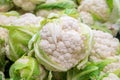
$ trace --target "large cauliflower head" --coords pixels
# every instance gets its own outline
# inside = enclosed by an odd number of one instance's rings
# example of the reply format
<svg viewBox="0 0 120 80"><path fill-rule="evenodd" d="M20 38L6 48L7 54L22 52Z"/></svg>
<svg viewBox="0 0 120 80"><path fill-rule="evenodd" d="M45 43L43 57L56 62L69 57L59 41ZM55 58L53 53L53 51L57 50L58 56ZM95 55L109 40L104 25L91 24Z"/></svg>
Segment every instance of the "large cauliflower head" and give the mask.
<svg viewBox="0 0 120 80"><path fill-rule="evenodd" d="M43 27L40 32L40 40L37 40L36 44L34 44L39 46L39 49L42 49L44 51L44 55L47 55L52 62L53 63L54 63L60 67L60 68L64 68L63 70L61 69L61 70L56 68L56 69L52 69L52 70L65 71L73 67L79 63L77 62L79 62L85 58L86 54L85 55L85 50L86 48L84 42L85 44L86 36L82 34L81 26L78 20L75 19L71 17L64 15L66 16L63 16L58 19L53 20L52 22L49 22L45 25ZM43 60L42 61L40 62L48 68L49 70L48 66L51 66L51 65L48 65L46 66L47 63L46 61L42 59L41 54L43 52L38 53L38 51L36 47L36 46L35 47L36 56L39 60ZM53 67L55 68L54 66L52 64L52 68ZM43 64L42 62L43 61Z"/></svg>
<svg viewBox="0 0 120 80"><path fill-rule="evenodd" d="M93 34L94 38L93 36L94 43L93 47L91 51L90 58L90 60L94 61L98 61L109 58L116 56L119 51L118 51L120 47L120 44L118 39L113 37L111 34L98 30L93 30Z"/></svg>

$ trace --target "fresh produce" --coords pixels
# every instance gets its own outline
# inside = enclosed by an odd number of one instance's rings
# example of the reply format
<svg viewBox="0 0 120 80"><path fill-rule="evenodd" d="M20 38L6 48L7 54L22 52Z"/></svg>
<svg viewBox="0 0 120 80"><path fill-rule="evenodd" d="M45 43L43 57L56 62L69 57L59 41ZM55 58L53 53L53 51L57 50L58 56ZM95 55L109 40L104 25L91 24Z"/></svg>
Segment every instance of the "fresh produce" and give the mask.
<svg viewBox="0 0 120 80"><path fill-rule="evenodd" d="M120 80L120 0L0 0L0 80Z"/></svg>

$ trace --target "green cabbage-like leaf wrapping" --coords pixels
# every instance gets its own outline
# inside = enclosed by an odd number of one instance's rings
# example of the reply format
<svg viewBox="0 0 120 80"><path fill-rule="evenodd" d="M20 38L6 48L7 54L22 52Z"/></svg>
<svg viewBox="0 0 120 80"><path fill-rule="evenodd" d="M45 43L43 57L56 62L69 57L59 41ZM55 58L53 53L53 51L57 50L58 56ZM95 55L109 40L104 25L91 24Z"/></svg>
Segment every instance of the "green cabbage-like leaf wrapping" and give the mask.
<svg viewBox="0 0 120 80"><path fill-rule="evenodd" d="M75 69L71 69L71 70L67 72L67 80L101 80L103 76L104 77L106 74L102 76L101 77L101 72L104 68L105 66L111 63L116 61L116 59L108 59L98 62L87 62L86 66L82 69L80 70L73 68Z"/></svg>
<svg viewBox="0 0 120 80"><path fill-rule="evenodd" d="M85 60L84 58L80 63L79 61L79 64L77 66L78 69L82 69L80 68L86 65L85 64L88 62L88 58L90 54L93 44L93 35L92 31L90 27L86 25L81 23L80 26L81 24L82 34L82 35L86 36L87 39L84 41L85 46L86 44L86 49L84 54L86 54Z"/></svg>
<svg viewBox="0 0 120 80"><path fill-rule="evenodd" d="M34 58L28 56L24 56L22 57L15 62L11 67L9 72L10 76L11 79L16 80L40 80L40 75L41 73L42 75L41 70L37 62Z"/></svg>
<svg viewBox="0 0 120 80"><path fill-rule="evenodd" d="M41 4L36 7L36 10L43 9L51 10L52 9L62 9L71 8L75 8L76 6L76 5L73 1L69 0L64 0L66 1L62 0L61 1L57 1L52 3L45 3Z"/></svg>
<svg viewBox="0 0 120 80"><path fill-rule="evenodd" d="M21 57L23 55L27 53L28 53L29 50L27 46L28 46L28 43L34 33L36 33L39 29L40 28L36 27L31 26L33 27L27 26L1 26L9 30L9 42L8 43L9 45L7 53L7 57L11 60L14 61Z"/></svg>
<svg viewBox="0 0 120 80"><path fill-rule="evenodd" d="M120 4L120 0L113 0L113 7L112 12L109 19L110 22L115 23L120 17L120 13L119 15L120 11L120 6L119 6Z"/></svg>

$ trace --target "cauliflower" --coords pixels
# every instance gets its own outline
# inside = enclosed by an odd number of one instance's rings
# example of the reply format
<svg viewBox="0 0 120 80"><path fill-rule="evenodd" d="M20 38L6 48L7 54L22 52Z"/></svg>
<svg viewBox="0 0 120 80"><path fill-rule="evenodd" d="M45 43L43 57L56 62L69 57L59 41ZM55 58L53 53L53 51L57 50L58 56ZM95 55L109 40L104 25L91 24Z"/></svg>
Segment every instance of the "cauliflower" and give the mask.
<svg viewBox="0 0 120 80"><path fill-rule="evenodd" d="M36 40L38 41L34 43L34 45L35 53L37 58L47 69L55 71L65 71L70 69L75 66L82 60L83 60L88 53L86 55L85 50L86 52L85 42L87 38L85 38L87 37L83 34L90 35L83 32L82 34L82 29L80 28L85 26L81 25L80 25L79 21L71 17L65 15L57 19L56 19L51 22L47 22L49 23L45 24L41 30L39 35L40 39ZM44 57L43 55L47 56L49 58ZM42 49L43 53L41 51ZM43 57L45 58L42 58Z"/></svg>
<svg viewBox="0 0 120 80"><path fill-rule="evenodd" d="M111 34L101 31L97 30L93 30L94 37L93 41L94 39L94 44L92 49L91 52L90 56L90 60L94 61L98 61L108 58L116 56L118 52L120 45L119 40L118 39L113 37Z"/></svg>
<svg viewBox="0 0 120 80"><path fill-rule="evenodd" d="M84 11L88 12L92 14L98 18L99 18L105 21L109 18L110 14L110 11L108 6L105 0L82 0L80 6L79 5L78 10L79 12Z"/></svg>
<svg viewBox="0 0 120 80"><path fill-rule="evenodd" d="M120 78L114 74L113 73L109 73L109 75L108 76L103 78L102 80L120 80Z"/></svg>
<svg viewBox="0 0 120 80"><path fill-rule="evenodd" d="M8 16L1 14L0 15L0 24L3 25L8 25L21 26L34 26L39 27L40 26L40 22L44 19L43 18L39 16L40 17L36 17L34 14L30 13L26 13L20 16Z"/></svg>
<svg viewBox="0 0 120 80"><path fill-rule="evenodd" d="M35 9L36 5L40 3L46 1L44 0L13 0L14 4L17 6L22 8L23 10L28 11L33 11Z"/></svg>
<svg viewBox="0 0 120 80"><path fill-rule="evenodd" d="M91 14L87 12L83 11L82 12L81 10L80 15L82 22L88 25L93 25L94 24L94 20Z"/></svg>
<svg viewBox="0 0 120 80"><path fill-rule="evenodd" d="M5 61L6 63L5 58L6 48L8 45L8 31L5 29L0 27L0 71L4 71L3 70L5 66Z"/></svg>
<svg viewBox="0 0 120 80"><path fill-rule="evenodd" d="M30 13L25 13L27 14L24 14L20 16L7 16L3 14L0 15L0 21L1 21L0 23L1 27L5 28L9 30L9 43L8 41L9 45L6 48L6 52L7 56L10 60L14 61L16 60L24 54L28 52L29 51L27 47L28 42L31 38L33 34L35 34L38 30L39 32L40 27L41 27L40 23L43 19L43 18L39 16L40 17L36 17L34 14Z"/></svg>

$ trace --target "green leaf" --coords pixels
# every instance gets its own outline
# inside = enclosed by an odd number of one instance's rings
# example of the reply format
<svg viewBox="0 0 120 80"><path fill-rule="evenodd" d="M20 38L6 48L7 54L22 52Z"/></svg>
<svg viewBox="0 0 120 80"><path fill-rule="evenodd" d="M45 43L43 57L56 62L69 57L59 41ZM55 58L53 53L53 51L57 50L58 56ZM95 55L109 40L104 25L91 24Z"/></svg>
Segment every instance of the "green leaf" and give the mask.
<svg viewBox="0 0 120 80"><path fill-rule="evenodd" d="M29 52L28 45L28 43L29 41L36 32L40 30L39 29L38 27L30 26L3 26L1 27L5 28L9 30L9 54L8 52L7 56L10 60L14 61L21 57L23 55Z"/></svg>
<svg viewBox="0 0 120 80"><path fill-rule="evenodd" d="M71 8L75 8L76 6L74 2L70 0L66 0L68 1L59 1L52 3L45 3L41 4L36 7L36 10L43 9L51 10L52 9L62 9Z"/></svg>
<svg viewBox="0 0 120 80"><path fill-rule="evenodd" d="M93 29L98 30L102 30L100 31L106 32L112 34L112 31L108 29L108 27L101 23L97 23L92 26L90 27Z"/></svg>
<svg viewBox="0 0 120 80"><path fill-rule="evenodd" d="M106 0L106 2L108 6L110 9L111 12L113 9L113 1L115 0Z"/></svg>
<svg viewBox="0 0 120 80"><path fill-rule="evenodd" d="M74 18L78 18L79 16L79 14L77 10L75 9L65 9L64 12L66 14L69 16L73 17Z"/></svg>
<svg viewBox="0 0 120 80"><path fill-rule="evenodd" d="M38 63L37 62L34 58L27 56L23 56L23 57L17 60L11 67L9 72L10 76L10 78L12 78L14 80L34 80L35 79L40 78L40 74L43 74L41 73L40 73L40 69Z"/></svg>

